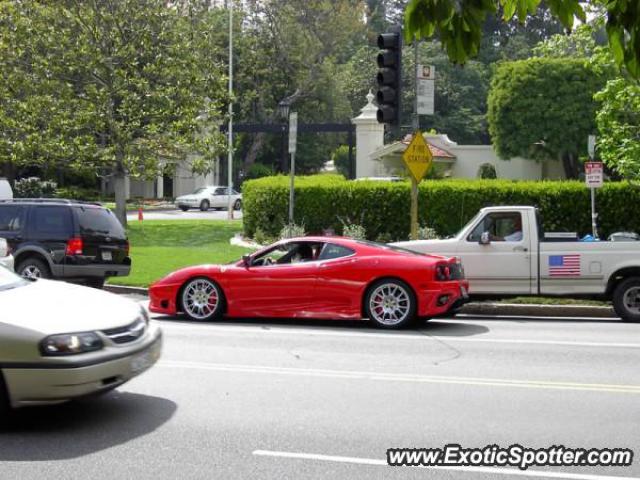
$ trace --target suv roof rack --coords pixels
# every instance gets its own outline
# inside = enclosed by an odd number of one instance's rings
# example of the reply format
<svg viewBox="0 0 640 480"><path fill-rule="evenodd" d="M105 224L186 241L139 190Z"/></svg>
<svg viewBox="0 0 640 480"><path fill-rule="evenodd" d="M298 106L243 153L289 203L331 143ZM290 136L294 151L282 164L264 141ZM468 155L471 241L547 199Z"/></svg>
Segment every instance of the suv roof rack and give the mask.
<svg viewBox="0 0 640 480"><path fill-rule="evenodd" d="M0 203L14 203L21 202L42 203L46 203L61 204L70 205L74 204L87 205L102 206L102 204L98 202L94 202L75 200L66 199L50 198L14 198L12 199L8 199L0 200Z"/></svg>

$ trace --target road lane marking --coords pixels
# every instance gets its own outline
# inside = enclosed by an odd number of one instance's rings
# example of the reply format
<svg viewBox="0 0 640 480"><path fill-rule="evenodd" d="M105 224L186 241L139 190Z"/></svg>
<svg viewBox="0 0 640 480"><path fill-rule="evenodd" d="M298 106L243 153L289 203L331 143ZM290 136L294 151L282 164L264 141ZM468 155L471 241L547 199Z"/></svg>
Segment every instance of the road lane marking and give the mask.
<svg viewBox="0 0 640 480"><path fill-rule="evenodd" d="M424 466L420 467L407 467L410 468L424 468L432 470L439 470L458 471L468 473L496 474L503 475L578 480L640 480L640 477L631 477L609 476L589 474L583 474L554 471L547 471L525 470L492 467L456 466L443 466L431 467ZM386 460L358 457L338 456L297 452L293 452L262 450L256 450L251 453L256 456L295 459L365 465L380 466L399 469L404 467L389 467Z"/></svg>
<svg viewBox="0 0 640 480"><path fill-rule="evenodd" d="M332 330L313 330L309 329L276 327L259 325L254 327L241 325L178 325L165 322L159 322L164 330L171 331L195 332L202 334L218 335L232 333L257 333L277 335L297 335L362 338L376 338L426 341L424 340L433 339L448 343L485 343L542 345L580 347L611 348L623 348L640 349L640 343L570 341L566 340L542 340L505 338L507 339L489 338L466 338L432 335L427 332L412 334L365 332L352 332L348 331L340 332Z"/></svg>
<svg viewBox="0 0 640 480"><path fill-rule="evenodd" d="M640 385L626 385L583 383L549 381L500 379L489 378L427 375L362 371L293 368L285 367L274 367L255 365L208 363L208 362L170 361L160 361L157 366L168 368L207 370L240 373L252 373L330 378L395 382L449 384L475 386L489 386L538 389L585 391L615 393L640 394Z"/></svg>

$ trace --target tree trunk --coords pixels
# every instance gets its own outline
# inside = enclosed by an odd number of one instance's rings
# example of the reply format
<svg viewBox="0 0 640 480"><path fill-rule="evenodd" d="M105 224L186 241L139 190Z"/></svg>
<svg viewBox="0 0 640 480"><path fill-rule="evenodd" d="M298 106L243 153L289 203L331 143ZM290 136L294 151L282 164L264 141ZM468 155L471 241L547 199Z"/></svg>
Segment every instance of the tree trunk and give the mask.
<svg viewBox="0 0 640 480"><path fill-rule="evenodd" d="M113 177L116 207L115 214L118 219L125 229L127 225L126 210L126 193L125 174L124 169L120 167L115 169Z"/></svg>
<svg viewBox="0 0 640 480"><path fill-rule="evenodd" d="M248 170L255 162L258 155L262 149L264 144L266 140L266 133L262 132L258 132L254 137L250 147L244 159L243 166L245 172L248 172Z"/></svg>
<svg viewBox="0 0 640 480"><path fill-rule="evenodd" d="M579 169L577 160L574 155L569 153L562 154L562 161L565 173L566 179L577 179L579 176Z"/></svg>

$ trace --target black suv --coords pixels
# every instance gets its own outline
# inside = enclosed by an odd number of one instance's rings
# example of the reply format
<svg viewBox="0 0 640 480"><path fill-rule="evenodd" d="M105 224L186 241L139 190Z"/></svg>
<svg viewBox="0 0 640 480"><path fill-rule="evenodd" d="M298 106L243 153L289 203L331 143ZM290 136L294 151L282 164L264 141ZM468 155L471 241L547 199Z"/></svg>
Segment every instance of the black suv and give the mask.
<svg viewBox="0 0 640 480"><path fill-rule="evenodd" d="M78 280L95 287L102 287L107 276L128 276L131 266L131 260L129 256L129 244L123 227L111 211L98 204L67 200L49 199L16 199L0 201L0 237L5 237L15 258L15 271L26 278L62 278L74 281Z"/></svg>

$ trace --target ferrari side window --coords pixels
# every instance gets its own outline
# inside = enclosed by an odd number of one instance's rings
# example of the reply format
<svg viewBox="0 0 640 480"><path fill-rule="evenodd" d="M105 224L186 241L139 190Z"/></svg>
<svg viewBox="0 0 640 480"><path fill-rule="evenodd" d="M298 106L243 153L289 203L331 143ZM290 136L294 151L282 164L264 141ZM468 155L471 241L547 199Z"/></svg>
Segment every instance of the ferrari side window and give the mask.
<svg viewBox="0 0 640 480"><path fill-rule="evenodd" d="M355 253L352 249L339 245L327 243L322 250L317 260L325 260L338 258L347 256L351 255Z"/></svg>

